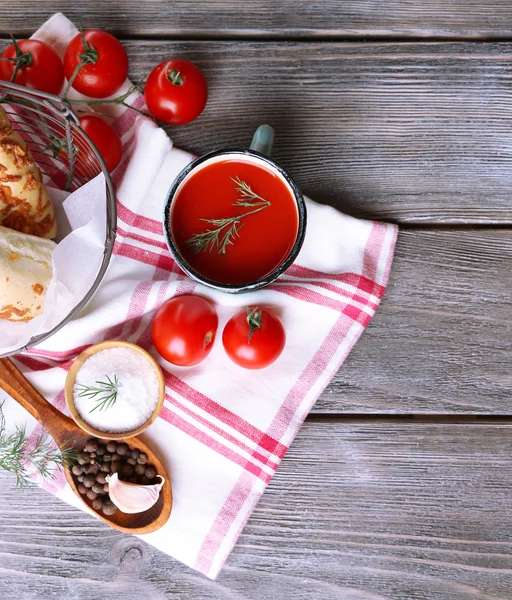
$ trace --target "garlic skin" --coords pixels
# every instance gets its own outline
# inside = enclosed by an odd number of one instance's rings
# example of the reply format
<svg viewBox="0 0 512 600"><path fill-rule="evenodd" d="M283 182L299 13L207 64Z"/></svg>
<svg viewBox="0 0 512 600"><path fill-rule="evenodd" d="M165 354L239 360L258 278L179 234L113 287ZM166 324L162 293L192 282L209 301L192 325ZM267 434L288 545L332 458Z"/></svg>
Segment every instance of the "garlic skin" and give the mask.
<svg viewBox="0 0 512 600"><path fill-rule="evenodd" d="M161 481L160 483L152 485L142 485L130 483L119 480L117 472L106 477L106 480L109 485L109 495L112 502L118 507L121 512L129 514L144 512L153 506L157 501L159 497L161 489L165 482L164 478L158 475Z"/></svg>

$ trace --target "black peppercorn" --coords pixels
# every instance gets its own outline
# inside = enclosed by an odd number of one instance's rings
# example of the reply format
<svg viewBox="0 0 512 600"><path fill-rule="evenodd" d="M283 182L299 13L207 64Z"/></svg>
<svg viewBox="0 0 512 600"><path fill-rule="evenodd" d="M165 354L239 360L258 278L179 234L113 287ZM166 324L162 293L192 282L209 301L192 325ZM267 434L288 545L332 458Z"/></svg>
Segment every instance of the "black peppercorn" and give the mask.
<svg viewBox="0 0 512 600"><path fill-rule="evenodd" d="M146 464L148 459L147 455L145 453L141 453L138 457L137 459L137 463L140 464Z"/></svg>
<svg viewBox="0 0 512 600"><path fill-rule="evenodd" d="M93 500L97 498L98 494L91 489L89 489L86 494L88 499Z"/></svg>
<svg viewBox="0 0 512 600"><path fill-rule="evenodd" d="M151 483L151 482L146 476L142 476L140 482L143 485L147 485Z"/></svg>
<svg viewBox="0 0 512 600"><path fill-rule="evenodd" d="M98 440L95 438L90 438L86 444L85 449L85 450L90 453L95 453L98 447Z"/></svg>
<svg viewBox="0 0 512 600"><path fill-rule="evenodd" d="M102 459L104 463L111 462L112 460L112 455L108 454L104 454L106 455L103 455Z"/></svg>
<svg viewBox="0 0 512 600"><path fill-rule="evenodd" d="M107 483L105 483L103 487L105 493L108 493L109 489L109 484Z"/></svg>
<svg viewBox="0 0 512 600"><path fill-rule="evenodd" d="M103 502L102 498L96 497L98 498L94 499L92 504L93 508L97 511L101 509L102 507Z"/></svg>
<svg viewBox="0 0 512 600"><path fill-rule="evenodd" d="M128 453L129 449L127 445L128 444L122 443L117 445L117 454L121 455L119 456L124 456Z"/></svg>
<svg viewBox="0 0 512 600"><path fill-rule="evenodd" d="M126 461L128 464L135 465L137 464L136 459L135 459L131 457L129 457Z"/></svg>
<svg viewBox="0 0 512 600"><path fill-rule="evenodd" d="M95 483L92 487L91 490L97 494L103 494L103 485L99 483Z"/></svg>
<svg viewBox="0 0 512 600"><path fill-rule="evenodd" d="M111 458L112 462L116 462L121 460L121 455L120 455L117 453L113 453Z"/></svg>
<svg viewBox="0 0 512 600"><path fill-rule="evenodd" d="M149 466L147 467L146 468L144 474L148 479L153 479L156 475L156 471L154 467L153 466Z"/></svg>
<svg viewBox="0 0 512 600"><path fill-rule="evenodd" d="M134 473L134 469L132 465L125 463L121 468L121 473L126 477L131 477Z"/></svg>
<svg viewBox="0 0 512 600"><path fill-rule="evenodd" d="M102 485L106 483L106 476L104 472L101 472L96 475L96 481L100 484Z"/></svg>
<svg viewBox="0 0 512 600"><path fill-rule="evenodd" d="M111 454L115 452L116 452L117 447L117 443L114 441L109 441L106 447L107 451Z"/></svg>
<svg viewBox="0 0 512 600"><path fill-rule="evenodd" d="M87 493L88 489L83 484L79 484L77 488L80 494L85 495Z"/></svg>
<svg viewBox="0 0 512 600"><path fill-rule="evenodd" d="M87 467L86 473L95 475L99 472L100 468L101 467L97 464L92 464Z"/></svg>
<svg viewBox="0 0 512 600"><path fill-rule="evenodd" d="M104 514L108 515L112 515L117 511L117 507L116 506L110 499L104 498L103 501L102 506L102 510Z"/></svg>
<svg viewBox="0 0 512 600"><path fill-rule="evenodd" d="M111 463L111 473L115 473L120 471L121 469L121 462L117 461Z"/></svg>
<svg viewBox="0 0 512 600"><path fill-rule="evenodd" d="M92 488L92 486L95 482L95 479L93 475L86 475L88 476L84 477L83 484L86 488Z"/></svg>
<svg viewBox="0 0 512 600"><path fill-rule="evenodd" d="M138 458L140 454L140 450L138 449L133 449L131 452L131 457L135 459L137 459Z"/></svg>
<svg viewBox="0 0 512 600"><path fill-rule="evenodd" d="M111 469L111 463L105 463L101 465L100 470L101 472L106 473L110 473Z"/></svg>
<svg viewBox="0 0 512 600"><path fill-rule="evenodd" d="M96 456L98 457L103 456L106 452L106 448L105 446L100 444L97 449L96 452Z"/></svg>
<svg viewBox="0 0 512 600"><path fill-rule="evenodd" d="M137 464L136 464L134 468L136 474L139 475L143 475L145 471L145 465Z"/></svg>
<svg viewBox="0 0 512 600"><path fill-rule="evenodd" d="M72 469L72 473L75 475L80 475L82 474L84 470L82 466L83 465L73 465Z"/></svg>
<svg viewBox="0 0 512 600"><path fill-rule="evenodd" d="M89 459L89 454L85 452L80 452L78 456L77 461L80 465L85 465L83 464L89 463L90 457Z"/></svg>
<svg viewBox="0 0 512 600"><path fill-rule="evenodd" d="M78 476L77 477L78 482L81 482L79 483L83 482L85 476L83 474Z"/></svg>

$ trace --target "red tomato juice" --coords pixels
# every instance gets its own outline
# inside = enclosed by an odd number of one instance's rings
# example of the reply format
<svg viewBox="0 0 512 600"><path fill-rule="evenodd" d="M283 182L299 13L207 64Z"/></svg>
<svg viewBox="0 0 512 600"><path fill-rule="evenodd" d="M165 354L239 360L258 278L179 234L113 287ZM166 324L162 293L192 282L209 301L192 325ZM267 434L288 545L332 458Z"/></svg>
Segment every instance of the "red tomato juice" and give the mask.
<svg viewBox="0 0 512 600"><path fill-rule="evenodd" d="M233 158L228 158L208 164L191 173L178 190L173 202L171 213L171 231L179 252L190 266L201 275L219 283L242 284L259 280L273 271L287 258L296 240L299 221L298 210L293 193L282 177L263 163L255 163ZM229 220L223 228L220 220L215 223L207 222L203 219ZM249 205L245 206L240 205L241 201ZM202 235L202 241L197 238Z"/></svg>

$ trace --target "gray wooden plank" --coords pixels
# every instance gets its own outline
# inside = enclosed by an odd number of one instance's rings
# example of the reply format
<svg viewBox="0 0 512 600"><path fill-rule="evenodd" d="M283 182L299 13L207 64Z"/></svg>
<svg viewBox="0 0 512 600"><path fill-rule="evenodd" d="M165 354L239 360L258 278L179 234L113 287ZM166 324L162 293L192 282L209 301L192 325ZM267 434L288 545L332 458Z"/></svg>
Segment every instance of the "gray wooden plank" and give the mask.
<svg viewBox="0 0 512 600"><path fill-rule="evenodd" d="M213 583L135 538L125 536L37 490L14 491L7 476L1 475L0 500L0 598L27 600L46 598L65 600L92 598L115 600L181 598L260 600L264 599L333 600L439 600L510 599L512 587L512 474L509 457L512 450L512 425L306 422L248 523L218 580Z"/></svg>
<svg viewBox="0 0 512 600"><path fill-rule="evenodd" d="M512 230L452 231L442 230L405 230L400 232L390 282L379 310L342 367L316 404L315 412L387 413L423 413L512 414L512 375L510 367L512 355Z"/></svg>
<svg viewBox="0 0 512 600"><path fill-rule="evenodd" d="M306 38L316 36L349 38L362 36L423 37L429 36L477 38L510 37L512 33L512 18L508 0L495 0L490 4L480 0L452 0L448 3L437 0L409 3L399 0L387 0L369 3L362 0L352 0L341 2L334 0L308 2L259 0L248 2L241 0L211 0L204 2L146 0L142 3L135 0L113 0L107 4L98 0L89 0L79 3L72 3L67 0L20 0L15 6L5 3L0 8L1 31L30 32L55 11L62 11L83 28L97 27L106 28L123 35L222 36L294 36Z"/></svg>
<svg viewBox="0 0 512 600"><path fill-rule="evenodd" d="M512 151L509 132L509 82L512 75L512 48L507 44L442 43L438 44L360 44L320 43L134 41L125 43L130 56L132 78L138 79L166 57L181 56L196 61L204 70L210 85L210 99L203 115L187 126L166 128L176 144L197 154L228 145L248 145L255 127L267 121L276 128L275 158L290 170L306 194L323 203L329 203L352 215L414 224L455 223L512 224L512 204L508 193L512 186Z"/></svg>
<svg viewBox="0 0 512 600"><path fill-rule="evenodd" d="M352 215L409 223L491 223L512 224L512 205L509 194L512 184L512 158L509 130L509 81L512 76L512 48L506 44L385 44L170 42L127 42L132 76L136 79L166 57L181 56L196 61L204 70L210 85L210 99L204 113L193 124L167 129L177 146L199 154L219 147L248 145L254 128L265 121L276 128L275 158L290 170L305 193L322 202L331 204Z"/></svg>

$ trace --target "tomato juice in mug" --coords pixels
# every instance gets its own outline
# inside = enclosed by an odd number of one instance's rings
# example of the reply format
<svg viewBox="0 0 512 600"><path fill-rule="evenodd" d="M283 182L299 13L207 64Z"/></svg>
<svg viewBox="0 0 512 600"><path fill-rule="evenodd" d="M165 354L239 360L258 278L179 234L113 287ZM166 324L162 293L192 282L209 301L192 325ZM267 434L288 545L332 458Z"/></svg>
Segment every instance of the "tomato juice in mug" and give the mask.
<svg viewBox="0 0 512 600"><path fill-rule="evenodd" d="M296 258L304 237L306 216L304 200L296 185L284 169L259 150L270 151L274 132L266 125L257 130L250 150L223 150L210 153L196 160L182 171L171 188L164 212L164 229L170 250L180 267L195 280L215 288L230 292L240 292L261 288L277 278Z"/></svg>

